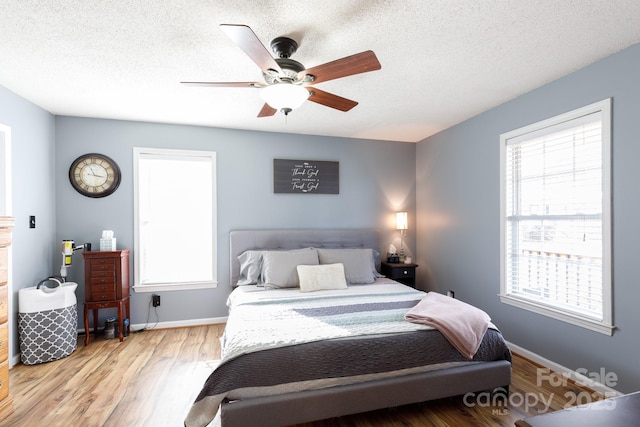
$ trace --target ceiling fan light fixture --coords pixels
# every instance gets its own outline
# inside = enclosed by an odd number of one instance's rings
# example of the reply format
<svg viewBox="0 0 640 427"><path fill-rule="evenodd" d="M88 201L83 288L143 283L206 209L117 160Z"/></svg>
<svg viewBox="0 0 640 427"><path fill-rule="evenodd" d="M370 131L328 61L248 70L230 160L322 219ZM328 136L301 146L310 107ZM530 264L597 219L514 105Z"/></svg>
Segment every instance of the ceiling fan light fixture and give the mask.
<svg viewBox="0 0 640 427"><path fill-rule="evenodd" d="M300 107L310 96L309 92L305 87L295 84L282 82L284 83L273 84L265 87L260 90L260 94L263 100L271 107L279 111L285 110L285 111L289 112Z"/></svg>

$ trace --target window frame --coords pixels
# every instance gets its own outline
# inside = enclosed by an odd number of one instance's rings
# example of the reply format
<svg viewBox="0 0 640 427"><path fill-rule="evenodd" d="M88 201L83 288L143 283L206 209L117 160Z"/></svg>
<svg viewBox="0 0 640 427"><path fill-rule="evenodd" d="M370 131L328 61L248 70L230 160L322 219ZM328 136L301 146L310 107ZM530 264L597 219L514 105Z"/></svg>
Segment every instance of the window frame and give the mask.
<svg viewBox="0 0 640 427"><path fill-rule="evenodd" d="M142 147L133 147L133 156L134 230L134 281L133 288L136 293L167 291L178 291L216 288L218 284L217 249L217 173L216 152L210 151L156 148ZM182 282L141 284L141 262L140 258L142 254L141 245L139 209L139 163L141 156L154 155L172 157L205 157L210 160L212 169L212 223L211 260L212 280L199 282L189 281ZM177 222L182 221L177 218Z"/></svg>
<svg viewBox="0 0 640 427"><path fill-rule="evenodd" d="M577 109L500 135L500 291L499 295L501 302L552 318L608 335L612 335L615 328L613 324L613 310L612 293L613 289L612 272L612 198L611 177L612 173L611 156L611 98L603 100ZM601 320L577 313L563 311L561 308L545 304L539 301L510 293L507 273L508 217L507 194L507 160L506 156L507 146L511 140L532 139L551 127L555 127L594 113L599 113L601 120L601 139L602 149L601 153L602 177L602 314ZM558 130L547 130L548 135ZM524 138L528 134L532 135L528 138Z"/></svg>

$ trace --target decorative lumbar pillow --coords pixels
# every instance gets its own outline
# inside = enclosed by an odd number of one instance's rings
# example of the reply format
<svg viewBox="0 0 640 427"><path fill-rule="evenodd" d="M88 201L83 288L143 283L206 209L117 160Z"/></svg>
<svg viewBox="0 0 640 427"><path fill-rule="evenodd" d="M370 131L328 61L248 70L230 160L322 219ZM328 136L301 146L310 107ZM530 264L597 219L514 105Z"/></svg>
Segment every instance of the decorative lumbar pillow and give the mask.
<svg viewBox="0 0 640 427"><path fill-rule="evenodd" d="M307 250L285 251L263 251L262 279L264 280L264 287L268 289L287 288L299 287L299 281L296 267L299 265L319 265L317 250L312 249Z"/></svg>
<svg viewBox="0 0 640 427"><path fill-rule="evenodd" d="M297 265L297 272L299 277L300 289L301 292L310 292L322 290L347 289L347 284L345 276L344 267L342 263L318 265Z"/></svg>
<svg viewBox="0 0 640 427"><path fill-rule="evenodd" d="M353 249L317 249L320 264L329 264L342 263L344 267L346 279L349 284L359 284L374 283L376 275L374 273L375 270L373 258L373 249L355 248Z"/></svg>

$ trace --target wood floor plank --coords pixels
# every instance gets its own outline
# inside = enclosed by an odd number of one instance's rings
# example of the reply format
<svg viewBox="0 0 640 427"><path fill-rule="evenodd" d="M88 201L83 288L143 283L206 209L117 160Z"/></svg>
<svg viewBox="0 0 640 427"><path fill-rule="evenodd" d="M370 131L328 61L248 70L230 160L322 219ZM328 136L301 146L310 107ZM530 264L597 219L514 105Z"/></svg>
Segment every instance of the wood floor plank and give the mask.
<svg viewBox="0 0 640 427"><path fill-rule="evenodd" d="M0 427L36 425L56 426L120 427L127 426L146 427L181 426L189 408L209 374L217 365L220 354L219 340L224 330L224 324L197 327L147 331L132 334L121 343L116 339L92 338L90 345L85 347L81 336L77 350L65 359L33 366L18 365L11 370L11 391L14 397L14 413L7 419L0 423ZM540 381L541 366L514 354L512 382L510 389L511 397L538 398L537 402L532 399L529 405L515 399L508 401L506 406L483 405L478 398L466 400L461 396L297 425L297 427L430 427L487 426L512 427L516 420L546 410L545 402L550 402L551 410L563 409L571 401L570 397L581 394L595 401L601 397L591 390L568 381L552 381L563 384L554 387L550 381ZM549 372L544 375L558 375Z"/></svg>

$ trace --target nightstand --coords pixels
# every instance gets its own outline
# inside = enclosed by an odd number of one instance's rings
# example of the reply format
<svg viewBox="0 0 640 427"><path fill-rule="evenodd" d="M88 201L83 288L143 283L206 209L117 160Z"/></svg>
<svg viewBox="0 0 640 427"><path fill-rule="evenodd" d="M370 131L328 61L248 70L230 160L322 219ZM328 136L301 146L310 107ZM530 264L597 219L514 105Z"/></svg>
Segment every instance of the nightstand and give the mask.
<svg viewBox="0 0 640 427"><path fill-rule="evenodd" d="M416 287L415 278L416 276L415 271L418 266L417 264L391 263L383 262L381 264L381 273L387 277L414 288Z"/></svg>

